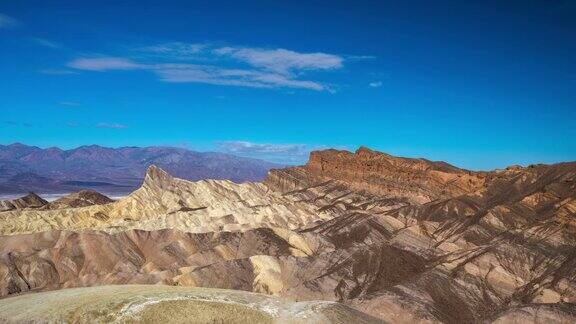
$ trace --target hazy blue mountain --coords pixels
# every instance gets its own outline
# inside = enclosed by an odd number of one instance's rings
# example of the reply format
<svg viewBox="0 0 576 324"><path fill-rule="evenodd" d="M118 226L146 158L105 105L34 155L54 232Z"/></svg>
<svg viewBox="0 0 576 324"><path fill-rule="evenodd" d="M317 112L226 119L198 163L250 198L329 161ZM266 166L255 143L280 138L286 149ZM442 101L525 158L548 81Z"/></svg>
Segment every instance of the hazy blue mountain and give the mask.
<svg viewBox="0 0 576 324"><path fill-rule="evenodd" d="M0 145L0 194L28 192L62 192L87 188L97 189L104 192L128 192L139 186L149 165L154 164L168 171L175 176L189 180L212 179L228 179L235 182L259 181L264 179L269 169L282 166L261 160L239 157L227 154L212 152L195 152L183 148L165 147L131 147L109 148L96 145L84 146L68 150L64 150L54 147L45 149L16 143L9 145Z"/></svg>

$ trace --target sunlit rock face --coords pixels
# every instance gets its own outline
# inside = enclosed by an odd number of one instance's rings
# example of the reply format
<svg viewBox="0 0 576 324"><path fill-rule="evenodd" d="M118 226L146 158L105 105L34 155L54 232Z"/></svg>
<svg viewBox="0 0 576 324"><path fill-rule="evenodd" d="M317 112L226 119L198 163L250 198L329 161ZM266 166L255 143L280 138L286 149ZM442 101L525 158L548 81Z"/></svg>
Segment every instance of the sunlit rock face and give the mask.
<svg viewBox="0 0 576 324"><path fill-rule="evenodd" d="M399 198L405 198L414 203L422 203L472 192L480 188L484 182L484 175L480 173L474 173L454 167L444 162L434 162L422 159L416 159L400 158L377 152L363 147L354 152L331 150L313 152L306 166L307 171L322 178L329 179L338 179L344 181L357 190L363 190L384 196Z"/></svg>
<svg viewBox="0 0 576 324"><path fill-rule="evenodd" d="M573 322L576 317L576 163L511 168L489 172L475 172L459 169L442 162L400 158L362 148L354 153L332 150L313 152L306 166L272 170L265 182L237 184L227 181L210 180L194 182L177 179L157 167L150 167L142 187L123 199L110 203L73 208L12 210L0 213L0 291L3 296L32 291L110 284L160 283L170 285L224 288L257 292L298 300L322 300L337 301L389 322L508 322L520 319L530 322L554 320Z"/></svg>

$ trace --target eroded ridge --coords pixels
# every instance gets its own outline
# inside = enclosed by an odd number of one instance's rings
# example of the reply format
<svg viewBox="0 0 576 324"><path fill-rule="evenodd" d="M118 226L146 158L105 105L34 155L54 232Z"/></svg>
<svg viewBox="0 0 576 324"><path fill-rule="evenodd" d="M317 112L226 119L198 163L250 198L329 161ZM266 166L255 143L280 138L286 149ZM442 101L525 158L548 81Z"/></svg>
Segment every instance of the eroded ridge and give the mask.
<svg viewBox="0 0 576 324"><path fill-rule="evenodd" d="M393 157L363 148L354 153L331 150L313 153L308 165L271 171L264 183L235 184L225 181L190 182L174 178L158 168L150 168L142 187L124 199L104 205L56 210L27 209L0 213L2 227L0 273L6 279L0 290L4 296L28 291L118 283L148 283L240 289L304 300L340 301L369 314L391 322L464 322L509 321L512 317L534 322L551 320L573 322L576 318L576 163L516 167L488 172L473 172L456 168L441 162Z"/></svg>

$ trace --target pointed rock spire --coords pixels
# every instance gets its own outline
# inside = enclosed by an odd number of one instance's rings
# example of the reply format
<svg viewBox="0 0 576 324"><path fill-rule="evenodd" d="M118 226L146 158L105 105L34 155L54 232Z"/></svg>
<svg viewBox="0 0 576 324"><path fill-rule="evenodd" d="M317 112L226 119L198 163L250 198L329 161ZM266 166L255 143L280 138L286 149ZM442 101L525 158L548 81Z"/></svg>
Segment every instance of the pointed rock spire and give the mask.
<svg viewBox="0 0 576 324"><path fill-rule="evenodd" d="M174 178L164 170L160 168L155 165L150 165L147 170L144 181L144 185L148 187L153 187L164 188L172 182Z"/></svg>

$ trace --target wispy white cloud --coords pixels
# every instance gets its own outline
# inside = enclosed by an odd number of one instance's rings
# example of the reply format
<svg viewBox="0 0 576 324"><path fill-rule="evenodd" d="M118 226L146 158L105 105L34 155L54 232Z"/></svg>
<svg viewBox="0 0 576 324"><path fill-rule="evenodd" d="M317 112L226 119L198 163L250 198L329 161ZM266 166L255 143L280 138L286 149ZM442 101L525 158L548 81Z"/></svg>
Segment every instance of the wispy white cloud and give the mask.
<svg viewBox="0 0 576 324"><path fill-rule="evenodd" d="M266 70L284 74L290 73L295 71L314 70L328 70L341 68L343 64L343 58L339 56L325 53L300 53L284 49L239 48L231 47L224 47L213 50L216 54L229 56L238 60L243 61L255 67L261 68Z"/></svg>
<svg viewBox="0 0 576 324"><path fill-rule="evenodd" d="M222 141L220 142L216 142L217 149L222 152L239 156L261 159L282 164L304 164L308 159L310 152L314 150L324 149L327 147L319 146L312 146L304 144L283 144L257 143L246 141Z"/></svg>
<svg viewBox="0 0 576 324"><path fill-rule="evenodd" d="M350 60L372 60L377 58L376 56L370 55L349 55L345 57L347 58L345 59Z"/></svg>
<svg viewBox="0 0 576 324"><path fill-rule="evenodd" d="M76 59L68 63L69 67L81 70L98 71L123 70L132 70L144 68L145 66L134 62L129 59L118 57L100 57L96 58L82 58Z"/></svg>
<svg viewBox="0 0 576 324"><path fill-rule="evenodd" d="M128 127L127 125L116 123L110 123L103 122L96 124L96 127L99 128L118 129L123 129Z"/></svg>
<svg viewBox="0 0 576 324"><path fill-rule="evenodd" d="M67 69L63 69L57 68L59 69L45 69L38 71L43 74L54 75L61 75L78 74L78 72L73 70Z"/></svg>
<svg viewBox="0 0 576 324"><path fill-rule="evenodd" d="M69 107L77 107L82 105L78 102L70 101L62 101L57 103L60 104L58 105Z"/></svg>
<svg viewBox="0 0 576 324"><path fill-rule="evenodd" d="M31 40L38 45L54 49L60 49L62 46L60 44L50 40L42 38L32 38Z"/></svg>
<svg viewBox="0 0 576 324"><path fill-rule="evenodd" d="M270 73L254 70L230 69L214 66L183 64L168 64L166 65L155 66L154 70L164 82L196 82L219 85L239 86L259 88L273 88L278 87L295 88L299 88L315 90L324 90L324 85L313 81L291 79L279 74Z"/></svg>
<svg viewBox="0 0 576 324"><path fill-rule="evenodd" d="M0 14L0 28L6 28L17 27L22 24L16 19L1 13Z"/></svg>
<svg viewBox="0 0 576 324"><path fill-rule="evenodd" d="M373 81L375 82L370 82L369 85L370 87L377 88L382 86L383 84L383 82L379 81Z"/></svg>
<svg viewBox="0 0 576 324"><path fill-rule="evenodd" d="M338 69L343 66L343 58L336 55L321 53L300 53L284 49L266 49L239 47L215 47L205 44L190 44L176 42L137 48L138 52L147 54L133 59L126 57L87 57L75 59L67 64L68 67L79 70L98 71L125 70L147 70L157 75L161 81L176 83L191 82L218 85L237 86L259 88L282 88L305 89L319 91L333 91L331 86L323 82L303 79L303 75L313 71Z"/></svg>
<svg viewBox="0 0 576 324"><path fill-rule="evenodd" d="M177 42L173 42L169 43L166 43L149 46L142 47L135 49L139 52L156 57L179 60L188 60L192 59L197 58L200 53L208 46L204 44L189 43Z"/></svg>

